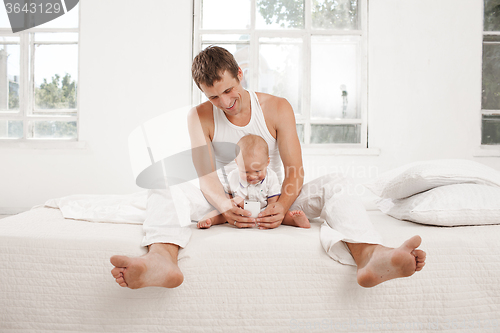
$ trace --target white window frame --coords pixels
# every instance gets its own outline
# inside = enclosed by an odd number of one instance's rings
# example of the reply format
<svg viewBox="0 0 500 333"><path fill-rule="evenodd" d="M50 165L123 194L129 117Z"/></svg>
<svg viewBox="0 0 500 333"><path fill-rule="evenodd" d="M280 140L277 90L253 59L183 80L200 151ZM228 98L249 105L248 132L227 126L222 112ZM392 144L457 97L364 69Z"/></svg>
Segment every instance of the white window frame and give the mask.
<svg viewBox="0 0 500 333"><path fill-rule="evenodd" d="M310 148L313 153L325 153L324 148L368 148L367 124L368 68L368 34L367 30L368 22L368 15L367 0L358 0L359 11L358 16L361 30L312 30L311 15L305 15L304 29L276 30L256 30L255 26L256 16L256 0L251 0L251 22L250 29L237 29L214 30L201 28L201 0L194 0L193 31L193 59L201 50L201 34L244 34L250 36L250 61L253 69L249 89L254 91L258 90L258 78L259 58L259 38L264 37L276 37L303 38L302 54L304 65L303 69L302 114L296 116L296 124L304 124L304 140L303 147ZM358 102L360 118L356 119L321 120L313 120L310 116L310 108L311 98L310 94L311 80L311 36L361 36L358 58L360 71L358 80L359 88ZM360 143L354 144L309 144L312 124L327 124L331 125L354 124L361 125ZM193 81L192 90L192 101L195 105L201 103L201 94ZM310 13L313 0L304 0L304 13ZM379 152L377 148L371 154L377 155ZM224 43L217 41L219 45Z"/></svg>
<svg viewBox="0 0 500 333"><path fill-rule="evenodd" d="M500 114L500 110L486 110L482 109L482 91L479 97L481 101L480 104L480 112L478 113L479 135L477 140L479 148L475 149L473 153L473 157L500 157L500 145L488 145L482 144L482 137L483 133L482 124L483 115L496 115ZM481 88L483 83L482 65L483 59L483 46L485 42L484 39L485 36L500 36L500 31L484 31L484 0L481 3L482 7L483 23L482 27L481 56Z"/></svg>
<svg viewBox="0 0 500 333"><path fill-rule="evenodd" d="M482 116L487 115L500 115L500 110L488 110L482 109L482 104L481 107L481 136L480 140L481 144L481 148L489 149L500 149L500 145L486 145L482 144ZM487 44L499 44L500 46L500 42L492 42L484 41L484 36L500 36L500 31L483 31L483 38L482 45ZM484 12L483 10L483 14L484 16ZM481 79L481 83L482 85L482 81ZM482 79L482 74L481 77Z"/></svg>
<svg viewBox="0 0 500 333"><path fill-rule="evenodd" d="M80 95L80 53L81 0L78 5L78 28L32 28L16 33L12 33L12 29L0 28L0 36L14 37L18 36L20 39L20 73L19 82L20 86L19 95L19 110L13 111L4 111L0 112L0 120L19 120L23 121L23 138L0 138L0 147L6 146L9 147L13 144L18 148L28 148L35 147L46 148L46 143L55 143L57 148L70 148L74 146L58 144L61 142L79 142L74 148L84 148L84 144L79 141L80 133L79 119ZM76 103L76 109L34 109L34 93L35 93L34 70L35 57L34 56L35 44L40 45L78 45L78 78L76 89L77 98ZM28 127L29 122L38 120L49 121L76 121L77 133L76 138L34 138ZM35 33L77 33L78 37L77 42L73 41L35 42ZM32 114L35 112L42 112L46 114ZM6 41L1 44L7 44ZM11 44L18 44L13 42Z"/></svg>

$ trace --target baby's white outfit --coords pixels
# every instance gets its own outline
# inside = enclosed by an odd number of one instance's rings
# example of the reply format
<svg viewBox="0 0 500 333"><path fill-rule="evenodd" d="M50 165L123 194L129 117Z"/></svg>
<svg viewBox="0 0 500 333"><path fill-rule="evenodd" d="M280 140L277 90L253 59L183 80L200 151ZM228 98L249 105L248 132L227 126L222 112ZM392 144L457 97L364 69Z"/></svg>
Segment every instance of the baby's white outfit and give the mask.
<svg viewBox="0 0 500 333"><path fill-rule="evenodd" d="M234 196L238 196L249 201L255 201L260 203L260 209L266 208L268 199L281 194L281 185L275 172L268 168L266 172L266 176L263 180L256 184L250 184L245 180L240 178L238 169L231 171L228 176L229 187L227 184L223 184L225 192Z"/></svg>

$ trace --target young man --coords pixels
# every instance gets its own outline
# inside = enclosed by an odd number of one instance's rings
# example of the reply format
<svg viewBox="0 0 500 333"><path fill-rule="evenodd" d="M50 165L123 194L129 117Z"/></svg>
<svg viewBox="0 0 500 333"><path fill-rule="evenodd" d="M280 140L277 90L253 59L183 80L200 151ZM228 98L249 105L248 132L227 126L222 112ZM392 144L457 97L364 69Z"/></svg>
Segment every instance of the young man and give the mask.
<svg viewBox="0 0 500 333"><path fill-rule="evenodd" d="M193 62L192 70L193 78L200 89L207 97L208 101L197 106L189 113L188 120L192 148L207 147L208 155L214 155L216 161L227 166L227 173L236 167L230 163L232 158L217 150L217 144L211 151L210 142L236 142L245 135L254 134L263 137L269 145L270 167L282 178L281 160L284 167L284 178L279 201L269 205L257 218L250 218L250 213L237 206L233 200L226 198L221 181L222 175L215 173L214 163L209 163L201 156L194 155L193 159L200 178L200 187L206 199L230 222L240 228L258 226L265 229L277 228L281 223L287 211L300 209L310 218L322 216L328 224L321 227L321 242L327 253L340 263L357 265L357 282L364 287L370 287L394 278L410 276L425 266L425 252L416 248L422 243L419 236L411 237L398 248L390 248L380 245L380 238L367 217L364 207L356 199L343 194L337 185L343 185L343 179L337 175L328 175L303 186L303 172L300 144L297 135L293 110L286 100L272 95L247 91L241 85L243 74L233 57L226 49L212 46L199 53ZM149 253L139 258L131 258L123 256L113 256L110 262L116 267L111 271L117 282L122 287L139 288L149 286L176 287L182 283L183 276L177 265L178 249L188 243L189 235L178 237L183 231L166 229L175 234L166 236L160 241L152 236L149 246Z"/></svg>

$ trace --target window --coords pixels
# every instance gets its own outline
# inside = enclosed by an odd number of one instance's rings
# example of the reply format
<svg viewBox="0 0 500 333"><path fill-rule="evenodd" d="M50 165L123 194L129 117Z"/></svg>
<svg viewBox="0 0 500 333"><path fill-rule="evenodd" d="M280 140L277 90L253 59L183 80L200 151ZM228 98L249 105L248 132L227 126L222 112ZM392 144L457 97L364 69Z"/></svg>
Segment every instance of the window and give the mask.
<svg viewBox="0 0 500 333"><path fill-rule="evenodd" d="M366 31L367 14L366 1L355 0L195 0L194 45L194 55L209 45L218 45L231 51L245 74L242 84L247 89L263 92L286 98L294 108L299 138L303 144L324 144L361 147L367 147L366 101L367 89L366 74L367 70ZM204 98L194 85L194 103L198 103Z"/></svg>
<svg viewBox="0 0 500 333"><path fill-rule="evenodd" d="M0 141L10 140L23 141L48 139L69 140L78 140L78 105L77 100L78 80L79 4L65 14L42 25L13 34L4 5L0 10ZM66 10L64 6L60 6L61 10Z"/></svg>
<svg viewBox="0 0 500 333"><path fill-rule="evenodd" d="M481 105L482 119L482 132L481 145L500 145L500 2L493 0L484 0L484 18L482 76L482 101Z"/></svg>

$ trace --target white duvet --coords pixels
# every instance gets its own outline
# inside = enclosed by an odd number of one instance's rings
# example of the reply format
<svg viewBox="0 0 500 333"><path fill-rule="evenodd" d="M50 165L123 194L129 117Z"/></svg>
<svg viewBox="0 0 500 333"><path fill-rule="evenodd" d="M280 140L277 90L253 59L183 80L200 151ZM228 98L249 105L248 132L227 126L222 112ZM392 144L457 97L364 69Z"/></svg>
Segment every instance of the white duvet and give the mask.
<svg viewBox="0 0 500 333"><path fill-rule="evenodd" d="M54 208L59 208L63 216L70 219L84 220L92 222L125 223L138 224L142 224L146 216L147 190L127 195L72 195L48 200L44 205L45 207Z"/></svg>

